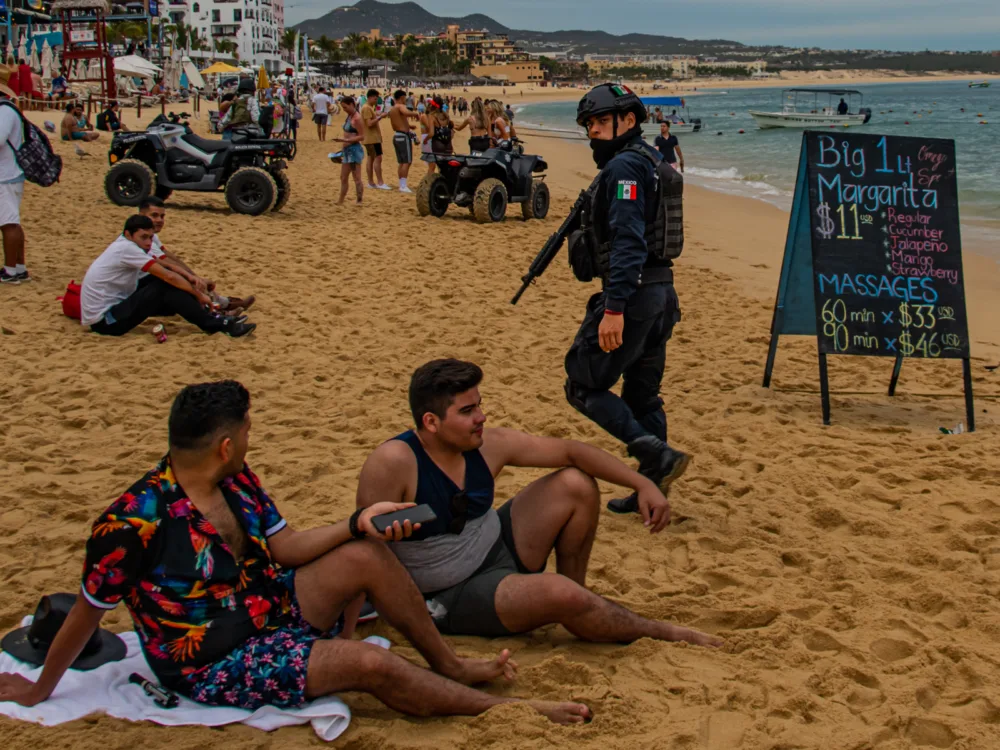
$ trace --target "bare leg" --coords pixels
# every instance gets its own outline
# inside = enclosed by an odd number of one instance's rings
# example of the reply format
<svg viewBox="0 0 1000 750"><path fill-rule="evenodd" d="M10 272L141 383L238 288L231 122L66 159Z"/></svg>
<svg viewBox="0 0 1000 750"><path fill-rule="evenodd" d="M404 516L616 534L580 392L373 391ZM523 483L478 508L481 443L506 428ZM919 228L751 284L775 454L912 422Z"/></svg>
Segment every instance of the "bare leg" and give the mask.
<svg viewBox="0 0 1000 750"><path fill-rule="evenodd" d="M373 172L374 168L374 157L369 155L366 160L365 165L367 181L369 187L375 187Z"/></svg>
<svg viewBox="0 0 1000 750"><path fill-rule="evenodd" d="M377 182L375 183L378 185L385 185L382 172L382 156L376 156L374 160L374 171Z"/></svg>
<svg viewBox="0 0 1000 750"><path fill-rule="evenodd" d="M361 206L364 193L364 186L362 180L361 164L352 164L352 169L355 185L357 204Z"/></svg>
<svg viewBox="0 0 1000 750"><path fill-rule="evenodd" d="M407 572L385 545L376 541L357 541L340 546L311 563L296 570L295 579L296 596L304 618L317 629L327 631L333 627L342 612L361 594L367 595L382 616L414 645L434 671L465 684L484 682L503 676L508 680L515 679L516 663L510 661L510 652L504 649L494 660L460 659L442 637L428 614L424 600Z"/></svg>
<svg viewBox="0 0 1000 750"><path fill-rule="evenodd" d="M531 571L541 570L554 547L556 553L558 572L581 585L585 585L587 569L600 513L600 494L596 483L591 477L575 468L559 470L533 482L515 496L512 502L511 519L516 550L522 562Z"/></svg>
<svg viewBox="0 0 1000 750"><path fill-rule="evenodd" d="M0 227L0 233L2 233L4 252L4 265L13 268L16 264L25 264L25 237L23 229L20 224L8 224Z"/></svg>
<svg viewBox="0 0 1000 750"><path fill-rule="evenodd" d="M341 186L340 195L336 205L342 205L345 199L348 189L349 183L349 179L352 169L352 165L348 164L341 164Z"/></svg>
<svg viewBox="0 0 1000 750"><path fill-rule="evenodd" d="M683 641L702 646L720 646L722 641L712 636L666 622L644 618L611 601L597 595L562 575L545 573L530 575L512 575L502 580L495 594L495 603L498 615L504 626L514 632L527 632L547 624L558 623L582 640L594 642L629 643L644 637L667 641Z"/></svg>
<svg viewBox="0 0 1000 750"><path fill-rule="evenodd" d="M321 640L314 644L309 658L306 688L306 697L313 698L340 691L357 690L372 694L391 708L406 714L419 716L478 715L497 705L519 700L510 698L499 698L463 685L423 669L379 647L361 642L338 640ZM525 701L531 706L554 722L562 724L582 723L591 717L591 711L583 704L569 702Z"/></svg>

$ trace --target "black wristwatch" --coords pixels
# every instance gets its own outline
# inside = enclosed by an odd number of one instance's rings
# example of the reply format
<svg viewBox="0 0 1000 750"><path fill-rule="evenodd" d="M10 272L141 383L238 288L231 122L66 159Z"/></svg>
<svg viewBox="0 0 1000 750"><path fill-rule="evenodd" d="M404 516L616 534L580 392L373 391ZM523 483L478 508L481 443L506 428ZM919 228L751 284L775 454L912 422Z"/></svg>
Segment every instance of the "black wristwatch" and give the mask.
<svg viewBox="0 0 1000 750"><path fill-rule="evenodd" d="M358 509L349 517L349 530L353 539L362 539L366 537L366 532L359 528L359 518L364 509Z"/></svg>

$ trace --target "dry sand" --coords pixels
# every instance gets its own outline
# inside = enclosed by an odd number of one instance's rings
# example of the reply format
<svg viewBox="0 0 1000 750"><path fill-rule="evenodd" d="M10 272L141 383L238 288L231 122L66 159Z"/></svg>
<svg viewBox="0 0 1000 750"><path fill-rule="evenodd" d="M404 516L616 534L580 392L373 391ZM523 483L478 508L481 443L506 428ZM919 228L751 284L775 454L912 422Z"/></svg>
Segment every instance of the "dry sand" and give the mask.
<svg viewBox="0 0 1000 750"><path fill-rule="evenodd" d="M885 359L832 359L833 426L821 425L814 343L800 339L782 343L772 390L759 387L787 215L758 203L690 189L687 202L688 244L676 277L685 316L669 345L664 391L673 443L696 456L692 470L671 494L676 522L659 537L648 536L636 519L602 514L589 580L594 590L649 616L670 619L722 635L728 644L720 652L643 640L630 646L582 645L557 626L501 641L455 638L461 653L485 655L508 646L522 665L521 680L504 694L588 701L597 716L587 727L557 728L524 707L501 707L479 718L416 720L402 717L367 696L347 694L355 719L337 746L357 748L705 748L889 750L930 747L984 750L1000 746L1000 604L1000 477L996 413L1000 374L984 371L984 356L997 361L997 270L992 261L967 260L979 432L942 436L937 427L964 421L959 364L907 362L897 398L884 396L890 365ZM256 335L244 341L205 336L176 318L166 322L170 341L157 346L147 324L122 339L101 338L62 316L55 298L117 234L129 210L112 206L102 192L106 142L84 146L94 156L78 159L66 143L56 144L66 161L62 183L45 191L29 185L23 205L33 283L0 289L0 456L0 628L12 628L44 592L77 589L85 536L94 517L165 451L167 406L181 385L211 379L238 377L253 392L255 424L249 460L293 526L301 528L345 518L352 508L357 474L367 452L408 425L405 395L409 372L431 357L450 355L476 360L487 371L483 389L490 423L591 442L622 456L619 445L565 404L562 362L591 289L573 281L563 255L514 308L508 302L521 274L594 170L581 144L539 139L529 145L549 158L555 204L547 221L524 223L512 208L505 223L480 227L458 208L441 220L418 218L411 196L368 191L362 208L333 206L338 173L307 126L290 173L294 193L283 212L259 219L230 215L220 195L179 194L170 201L164 241L227 291L258 294ZM250 729L167 729L97 717L50 729L0 719L0 739L6 747L279 749L321 744L307 726L266 734ZM498 504L542 472L516 469L498 478ZM393 638L395 652L414 658L415 652L382 623L366 628ZM105 619L115 631L130 627L123 607Z"/></svg>

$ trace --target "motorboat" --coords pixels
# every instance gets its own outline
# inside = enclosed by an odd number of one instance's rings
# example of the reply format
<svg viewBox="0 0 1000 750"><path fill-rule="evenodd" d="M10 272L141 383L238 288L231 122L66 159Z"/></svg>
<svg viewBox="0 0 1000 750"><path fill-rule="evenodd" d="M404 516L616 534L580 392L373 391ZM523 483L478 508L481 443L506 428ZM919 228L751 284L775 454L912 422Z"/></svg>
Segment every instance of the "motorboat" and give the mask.
<svg viewBox="0 0 1000 750"><path fill-rule="evenodd" d="M679 97L641 97L641 101L649 113L649 117L642 127L644 137L659 135L661 121L656 121L656 109L659 108L664 121L669 121L671 125L671 134L687 134L700 132L702 128L702 122L701 118L692 117L683 98Z"/></svg>
<svg viewBox="0 0 1000 750"><path fill-rule="evenodd" d="M751 115L761 129L788 128L815 128L835 126L857 126L866 124L871 120L872 112L870 108L863 107L863 95L857 90L819 88L797 88L783 90L783 104L781 112L765 112L750 110Z"/></svg>
<svg viewBox="0 0 1000 750"><path fill-rule="evenodd" d="M973 81L968 84L968 88L989 88L992 82L989 81L981 80L979 81Z"/></svg>

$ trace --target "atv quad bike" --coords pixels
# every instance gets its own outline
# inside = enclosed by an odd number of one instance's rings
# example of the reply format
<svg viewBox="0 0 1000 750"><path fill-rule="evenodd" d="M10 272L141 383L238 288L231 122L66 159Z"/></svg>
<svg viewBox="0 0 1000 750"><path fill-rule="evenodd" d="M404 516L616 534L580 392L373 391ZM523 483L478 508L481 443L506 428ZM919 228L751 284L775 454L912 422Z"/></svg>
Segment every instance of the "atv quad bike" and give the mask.
<svg viewBox="0 0 1000 750"><path fill-rule="evenodd" d="M111 201L118 205L134 207L151 194L165 200L174 190L203 192L224 190L228 205L234 212L256 216L271 210L281 210L290 196L290 183L285 172L285 159L292 160L295 154L295 142L291 140L265 139L259 126L253 125L234 129L232 141L201 138L193 133L184 118L189 117L186 112L176 116L172 111L168 117L158 115L144 132L115 132L109 151L110 168L105 178L105 191Z"/></svg>
<svg viewBox="0 0 1000 750"><path fill-rule="evenodd" d="M542 219L547 215L550 199L548 188L544 181L544 175L534 176L548 169L542 157L523 154L523 144L515 140L503 142L497 147L467 155L431 155L439 171L425 177L416 190L417 212L422 216L442 217L451 203L468 208L478 223L501 222L505 217L508 203L520 203L523 219Z"/></svg>

